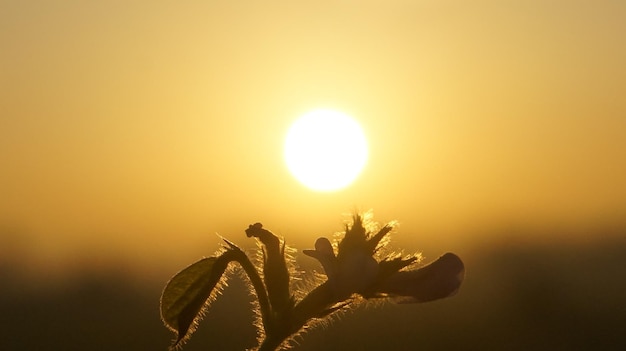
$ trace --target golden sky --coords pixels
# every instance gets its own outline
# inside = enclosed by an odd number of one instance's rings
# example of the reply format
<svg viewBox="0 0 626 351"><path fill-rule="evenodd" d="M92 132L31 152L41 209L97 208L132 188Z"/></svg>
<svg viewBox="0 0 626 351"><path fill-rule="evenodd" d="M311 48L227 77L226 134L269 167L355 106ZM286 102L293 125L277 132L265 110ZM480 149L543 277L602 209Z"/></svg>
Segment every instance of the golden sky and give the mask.
<svg viewBox="0 0 626 351"><path fill-rule="evenodd" d="M214 232L242 241L244 228L257 220L301 246L341 228L341 214L356 209L373 209L379 221L398 219L402 224L400 232L425 238L442 232L457 240L479 228L510 223L576 225L622 220L626 214L626 1L408 1L51 1L5 0L0 3L0 222L5 250L21 240L44 262L80 252L138 252L151 256L218 243ZM370 157L365 170L351 187L335 193L314 193L293 180L282 160L282 144L291 121L315 108L332 108L351 115L361 123L369 141Z"/></svg>

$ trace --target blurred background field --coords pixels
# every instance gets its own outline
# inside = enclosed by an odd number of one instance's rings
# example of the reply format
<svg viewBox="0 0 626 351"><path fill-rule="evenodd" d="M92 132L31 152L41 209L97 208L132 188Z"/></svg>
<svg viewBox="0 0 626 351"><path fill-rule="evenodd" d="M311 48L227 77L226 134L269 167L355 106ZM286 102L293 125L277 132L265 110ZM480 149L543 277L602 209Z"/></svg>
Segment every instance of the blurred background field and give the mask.
<svg viewBox="0 0 626 351"><path fill-rule="evenodd" d="M626 305L624 301L626 253L626 227L603 228L600 234L604 239L591 241L564 240L557 242L529 243L522 237L509 237L500 244L488 247L470 246L456 250L466 262L466 280L459 294L453 298L422 305L367 304L343 314L328 326L315 328L297 339L296 350L503 350L622 350L626 344L626 337L623 330L626 320ZM130 273L122 266L99 269L88 268L64 279L64 283L48 280L42 283L3 263L0 299L0 344L2 350L165 350L172 337L159 320L158 299L165 282L180 266L146 275ZM242 350L254 346L255 334L249 296L241 278L235 276L203 321L185 350ZM309 270L321 269L308 259L298 256L301 265Z"/></svg>

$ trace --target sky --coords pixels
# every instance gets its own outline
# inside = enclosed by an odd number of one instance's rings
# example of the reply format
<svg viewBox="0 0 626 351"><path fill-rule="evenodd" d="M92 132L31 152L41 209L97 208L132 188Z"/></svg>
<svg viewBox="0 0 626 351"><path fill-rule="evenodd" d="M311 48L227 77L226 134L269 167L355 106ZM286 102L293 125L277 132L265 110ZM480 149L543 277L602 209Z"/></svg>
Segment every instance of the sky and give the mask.
<svg viewBox="0 0 626 351"><path fill-rule="evenodd" d="M216 233L245 244L243 229L258 220L299 248L311 247L316 237L341 230L347 212L372 209L380 222L399 220L398 242L417 248L430 245L443 252L472 242L487 245L497 239L478 234L515 226L543 229L537 232L558 239L561 234L544 229L564 227L587 236L585 228L623 222L626 217L626 56L626 3L622 1L314 1L71 1L1 0L0 11L0 257L28 261L33 270L58 271L81 265L105 265L111 262L151 265L189 262L191 257L211 254L220 241ZM337 109L354 117L364 129L371 153L364 171L350 187L334 193L316 193L302 186L290 174L282 158L285 134L295 118L317 108Z"/></svg>

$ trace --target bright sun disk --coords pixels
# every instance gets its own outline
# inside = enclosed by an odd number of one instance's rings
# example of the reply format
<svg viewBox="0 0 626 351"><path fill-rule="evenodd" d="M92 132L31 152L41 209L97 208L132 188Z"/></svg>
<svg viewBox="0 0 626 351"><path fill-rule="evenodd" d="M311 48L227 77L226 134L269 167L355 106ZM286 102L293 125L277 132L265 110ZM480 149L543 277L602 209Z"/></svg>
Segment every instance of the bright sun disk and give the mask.
<svg viewBox="0 0 626 351"><path fill-rule="evenodd" d="M368 152L365 136L360 126L355 120L340 112L329 110L316 110L302 116L291 125L286 137L284 153L286 163L288 168L295 178L309 188L319 191L334 191L345 187L352 183L362 170L367 162Z"/></svg>

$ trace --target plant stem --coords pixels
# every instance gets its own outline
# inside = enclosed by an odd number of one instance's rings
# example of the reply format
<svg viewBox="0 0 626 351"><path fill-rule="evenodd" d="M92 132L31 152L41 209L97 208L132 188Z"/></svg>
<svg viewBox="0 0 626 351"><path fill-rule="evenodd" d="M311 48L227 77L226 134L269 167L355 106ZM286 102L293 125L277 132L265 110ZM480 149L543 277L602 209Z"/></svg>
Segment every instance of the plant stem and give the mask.
<svg viewBox="0 0 626 351"><path fill-rule="evenodd" d="M238 252L237 260L245 271L254 289L258 299L261 313L261 317L266 335L268 332L268 326L270 325L271 311L268 295L264 284L256 269L246 254L238 248L234 252Z"/></svg>
<svg viewBox="0 0 626 351"><path fill-rule="evenodd" d="M273 351L277 349L282 343L286 338L281 340L271 337L266 337L260 346L257 351Z"/></svg>

